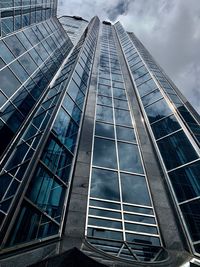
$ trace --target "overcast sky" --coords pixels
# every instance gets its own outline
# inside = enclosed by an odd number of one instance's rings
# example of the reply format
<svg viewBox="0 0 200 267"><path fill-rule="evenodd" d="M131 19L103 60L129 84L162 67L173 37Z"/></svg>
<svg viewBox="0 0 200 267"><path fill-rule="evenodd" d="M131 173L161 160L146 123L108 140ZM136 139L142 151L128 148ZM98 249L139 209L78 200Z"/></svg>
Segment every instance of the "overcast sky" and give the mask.
<svg viewBox="0 0 200 267"><path fill-rule="evenodd" d="M77 15L89 20L93 15L98 15L101 20L111 20L113 23L119 20L127 31L133 31L162 67L186 97L200 114L200 0L59 0L58 15Z"/></svg>

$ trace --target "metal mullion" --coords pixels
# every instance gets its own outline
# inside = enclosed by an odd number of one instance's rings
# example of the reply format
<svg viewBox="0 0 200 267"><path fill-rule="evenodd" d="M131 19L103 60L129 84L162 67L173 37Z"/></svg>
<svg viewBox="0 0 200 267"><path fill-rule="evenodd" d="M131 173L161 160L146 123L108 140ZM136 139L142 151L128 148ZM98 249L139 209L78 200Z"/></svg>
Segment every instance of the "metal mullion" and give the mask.
<svg viewBox="0 0 200 267"><path fill-rule="evenodd" d="M200 199L200 196L198 196L193 198L192 198L178 203L179 207L181 205L183 205L190 202Z"/></svg>
<svg viewBox="0 0 200 267"><path fill-rule="evenodd" d="M149 121L150 126L156 124L156 123L161 121L173 115L174 115L173 111L172 113L155 121L151 123Z"/></svg>

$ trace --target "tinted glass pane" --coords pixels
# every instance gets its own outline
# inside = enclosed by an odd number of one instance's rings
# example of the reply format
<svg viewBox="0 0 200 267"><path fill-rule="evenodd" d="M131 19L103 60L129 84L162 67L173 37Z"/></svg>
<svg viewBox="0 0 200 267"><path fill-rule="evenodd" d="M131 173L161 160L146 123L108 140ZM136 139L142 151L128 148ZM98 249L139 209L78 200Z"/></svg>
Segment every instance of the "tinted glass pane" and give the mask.
<svg viewBox="0 0 200 267"><path fill-rule="evenodd" d="M130 112L125 110L119 109L115 109L115 118L116 124L131 126L132 126L132 120L131 122Z"/></svg>
<svg viewBox="0 0 200 267"><path fill-rule="evenodd" d="M119 189L118 179L117 172L107 171L108 170L97 169L93 168L91 182L91 189L90 193L91 197L101 198L110 200L114 200L119 201L120 198Z"/></svg>
<svg viewBox="0 0 200 267"><path fill-rule="evenodd" d="M104 207L107 208L113 209L120 210L121 208L120 204L118 204L110 202L100 201L94 200L90 200L90 206Z"/></svg>
<svg viewBox="0 0 200 267"><path fill-rule="evenodd" d="M98 104L106 105L111 106L112 106L112 98L102 96L98 96L98 101L97 99Z"/></svg>
<svg viewBox="0 0 200 267"><path fill-rule="evenodd" d="M141 99L144 105L145 106L150 104L163 97L162 96L162 95L158 89L155 90L151 93L145 96Z"/></svg>
<svg viewBox="0 0 200 267"><path fill-rule="evenodd" d="M122 225L121 222L114 221L108 220L99 219L95 218L89 218L88 221L88 225L101 226L103 227L110 228L122 229Z"/></svg>
<svg viewBox="0 0 200 267"><path fill-rule="evenodd" d="M151 205L149 194L147 187L146 182L144 177L134 175L124 174L121 173L122 193L123 202L131 203L135 204L144 205Z"/></svg>
<svg viewBox="0 0 200 267"><path fill-rule="evenodd" d="M109 107L97 105L96 115L96 119L99 120L112 123L113 121L113 111L111 107Z"/></svg>
<svg viewBox="0 0 200 267"><path fill-rule="evenodd" d="M137 141L136 140L136 139L134 131L132 128L123 127L119 126L116 126L117 137L119 140L123 140L133 142Z"/></svg>
<svg viewBox="0 0 200 267"><path fill-rule="evenodd" d="M126 211L134 212L137 213L148 214L153 215L153 210L150 208L146 208L134 206L127 205L123 205L123 209Z"/></svg>
<svg viewBox="0 0 200 267"><path fill-rule="evenodd" d="M153 122L158 120L171 114L172 112L166 103L167 102L163 99L162 99L151 105L146 108L145 109L150 122L152 123Z"/></svg>
<svg viewBox="0 0 200 267"><path fill-rule="evenodd" d="M137 145L128 144L126 143L118 142L119 159L120 169L126 171L137 173L143 173L143 170L140 157L139 151Z"/></svg>
<svg viewBox="0 0 200 267"><path fill-rule="evenodd" d="M160 242L159 238L150 236L139 235L135 234L130 234L126 233L126 237L127 241L131 242L142 243L156 246L160 246Z"/></svg>
<svg viewBox="0 0 200 267"><path fill-rule="evenodd" d="M134 78L136 79L147 73L147 70L145 66L143 66L139 68L132 71Z"/></svg>
<svg viewBox="0 0 200 267"><path fill-rule="evenodd" d="M88 236L103 238L110 239L118 240L122 240L123 238L122 234L121 232L117 232L103 229L100 229L88 228Z"/></svg>
<svg viewBox="0 0 200 267"><path fill-rule="evenodd" d="M156 85L155 83L152 79L148 81L139 86L138 87L139 92L140 96L142 96L146 95L146 94L151 92L151 91L155 90L157 86Z"/></svg>
<svg viewBox="0 0 200 267"><path fill-rule="evenodd" d="M19 81L8 67L0 71L0 79L1 83L0 86L2 90L8 97L12 96L19 87L21 85Z"/></svg>
<svg viewBox="0 0 200 267"><path fill-rule="evenodd" d="M114 104L115 108L119 108L128 109L128 102L127 101L123 101L118 99L114 99Z"/></svg>
<svg viewBox="0 0 200 267"><path fill-rule="evenodd" d="M199 196L200 196L200 179L199 181L200 173L200 162L198 162L182 168L169 173L170 178L177 197L178 201L182 201L193 198Z"/></svg>
<svg viewBox="0 0 200 267"><path fill-rule="evenodd" d="M162 156L167 169L172 169L176 167L191 161L197 158L198 157L194 149L183 131L181 131L162 139L157 142Z"/></svg>
<svg viewBox="0 0 200 267"><path fill-rule="evenodd" d="M125 90L114 88L113 89L113 94L114 98L117 98L126 100L126 97Z"/></svg>
<svg viewBox="0 0 200 267"><path fill-rule="evenodd" d="M110 86L103 85L99 84L98 87L98 94L101 94L106 96L110 96L111 97L112 96Z"/></svg>
<svg viewBox="0 0 200 267"><path fill-rule="evenodd" d="M153 234L158 234L157 229L156 227L147 226L135 224L127 223L125 223L125 229L130 231L139 232Z"/></svg>
<svg viewBox="0 0 200 267"><path fill-rule="evenodd" d="M103 123L97 122L96 123L95 130L95 134L101 136L112 138L114 138L114 129L113 125Z"/></svg>
<svg viewBox="0 0 200 267"><path fill-rule="evenodd" d="M153 124L152 125L152 129L154 133L156 139L160 138L173 132L181 128L180 127L180 126L176 119L174 115L173 115L164 119Z"/></svg>
<svg viewBox="0 0 200 267"><path fill-rule="evenodd" d="M150 79L151 79L151 77L149 73L144 74L146 75L141 76L141 77L136 79L135 81L137 85L138 85Z"/></svg>
<svg viewBox="0 0 200 267"><path fill-rule="evenodd" d="M197 241L200 240L200 201L199 199L194 201L186 203L182 205L181 204L181 209L189 230L191 236L193 241Z"/></svg>
<svg viewBox="0 0 200 267"><path fill-rule="evenodd" d="M125 220L139 222L152 224L156 224L155 219L151 217L137 215L131 214L124 214L124 218Z"/></svg>
<svg viewBox="0 0 200 267"><path fill-rule="evenodd" d="M104 217L116 218L121 219L121 213L117 212L108 211L106 210L96 209L90 208L89 210L89 214L92 215Z"/></svg>

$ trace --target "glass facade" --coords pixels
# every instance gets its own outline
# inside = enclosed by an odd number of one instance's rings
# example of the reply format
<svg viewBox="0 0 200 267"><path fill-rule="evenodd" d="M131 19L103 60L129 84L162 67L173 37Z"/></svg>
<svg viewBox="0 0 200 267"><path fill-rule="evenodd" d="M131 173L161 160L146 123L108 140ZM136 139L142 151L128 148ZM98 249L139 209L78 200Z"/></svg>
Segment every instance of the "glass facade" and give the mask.
<svg viewBox="0 0 200 267"><path fill-rule="evenodd" d="M89 196L89 206L87 224L87 238L89 242L97 248L114 256L131 260L140 260L151 261L160 250L161 242L158 226L149 189L143 161L136 131L134 127L134 120L131 115L126 89L116 46L116 42L114 28L109 25L102 24L102 28L100 44L100 62L98 72L98 77L96 107L95 125L93 141L93 154L90 183ZM149 254L145 253L149 248Z"/></svg>
<svg viewBox="0 0 200 267"><path fill-rule="evenodd" d="M88 21L87 21L80 17L76 16L71 17L69 16L63 16L59 18L59 20L67 34L70 38L73 44L75 45L78 41L81 35L82 35L88 24Z"/></svg>
<svg viewBox="0 0 200 267"><path fill-rule="evenodd" d="M0 261L6 255L14 257L28 252L32 253L30 264L38 259L64 252L73 246L77 246L81 250L92 257L98 254L100 258L112 261L120 261L121 266L127 267L129 263L144 266L145 262L164 267L187 261L188 255L200 256L200 229L199 216L200 194L200 154L199 145L200 127L198 117L191 109L176 87L133 33L127 33L119 22L114 25L106 21L101 23L96 16L89 22L78 16L68 16L56 17L57 0L9 0L0 2L0 167ZM54 245L58 247L50 252L50 245Z"/></svg>
<svg viewBox="0 0 200 267"><path fill-rule="evenodd" d="M1 108L8 107L11 112L2 113L2 134L6 134L4 125L12 127L13 134L9 140L16 136L11 144L12 150L5 153L2 162L2 170L0 176L1 188L0 211L1 245L2 251L40 242L49 238L59 237L62 231L66 205L70 188L70 184L79 138L80 127L82 123L82 117L85 107L85 101L87 94L97 39L99 21L96 17L91 21L87 33L83 35L68 57L69 52L72 48L71 41L55 18L30 27L13 35L3 38L2 43L13 57L2 70L2 76L5 75L4 69L9 69L7 76L12 74L18 80L10 66L16 61L16 72L20 65L27 73L27 81L15 82L8 77L2 84L1 88L7 98ZM50 58L51 72L45 59ZM12 46L12 40L8 38L16 38L17 43ZM17 111L21 116L18 124L16 117ZM35 58L40 56L44 57L39 59L37 64ZM13 87L8 90L10 83ZM35 81L34 76L40 79ZM33 32L37 29L37 34ZM35 99L31 101L30 97Z"/></svg>
<svg viewBox="0 0 200 267"><path fill-rule="evenodd" d="M143 111L144 117L151 132L153 141L163 164L170 187L174 194L175 200L180 214L183 219L183 224L187 232L189 240L193 245L195 251L195 245L200 243L199 234L198 214L197 202L200 197L198 189L199 185L198 177L200 172L200 155L198 145L198 130L200 125L185 105L177 93L177 89L156 63L148 52L133 33L127 34L119 22L115 26L132 78L139 101Z"/></svg>

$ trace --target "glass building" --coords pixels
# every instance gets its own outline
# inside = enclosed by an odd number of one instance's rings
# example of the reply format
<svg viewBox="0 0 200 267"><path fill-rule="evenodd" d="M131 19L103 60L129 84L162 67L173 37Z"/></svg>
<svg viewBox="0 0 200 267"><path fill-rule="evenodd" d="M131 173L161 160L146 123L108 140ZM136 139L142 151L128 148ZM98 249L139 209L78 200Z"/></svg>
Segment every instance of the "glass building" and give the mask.
<svg viewBox="0 0 200 267"><path fill-rule="evenodd" d="M61 261L70 262L67 266L80 263L74 266L159 266L163 267L196 266L200 264L200 136L200 117L174 84L133 33L127 33L119 21L114 25L106 21L101 22L97 16L89 22L79 17L64 16L57 19L56 14L57 4L55 0L31 1L13 1L1 1L0 76L0 162L1 166L0 179L0 267L45 266L63 266Z"/></svg>

